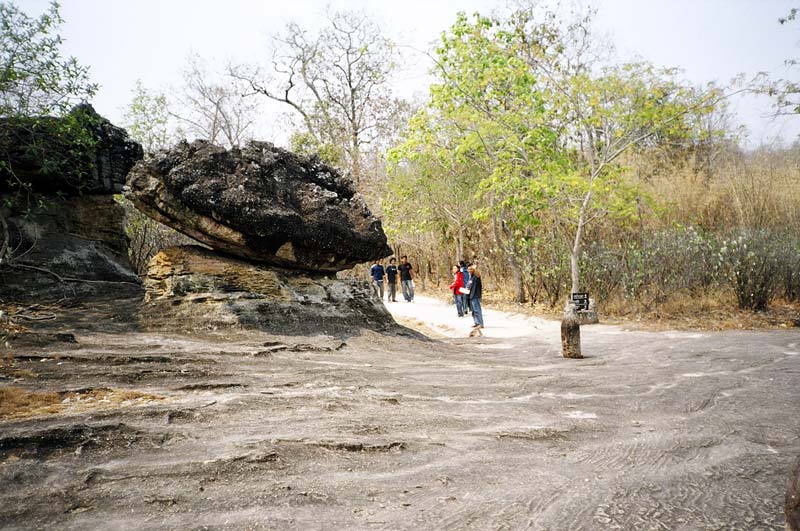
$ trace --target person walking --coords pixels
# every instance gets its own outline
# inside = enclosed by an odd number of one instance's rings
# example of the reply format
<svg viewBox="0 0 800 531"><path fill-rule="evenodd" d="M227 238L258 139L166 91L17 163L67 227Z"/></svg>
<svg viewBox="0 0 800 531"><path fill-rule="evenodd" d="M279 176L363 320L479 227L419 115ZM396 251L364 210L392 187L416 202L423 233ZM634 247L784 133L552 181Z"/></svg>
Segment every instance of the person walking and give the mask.
<svg viewBox="0 0 800 531"><path fill-rule="evenodd" d="M468 270L470 277L468 288L469 292L469 299L473 316L474 323L473 328L480 329L484 328L484 323L482 315L481 303L482 293L482 283L480 273L474 265L469 265Z"/></svg>
<svg viewBox="0 0 800 531"><path fill-rule="evenodd" d="M379 298L381 300L383 300L384 288L384 280L385 270L380 260L376 260L370 271L370 275L372 279L372 286L375 293Z"/></svg>
<svg viewBox="0 0 800 531"><path fill-rule="evenodd" d="M387 286L387 301L392 302L396 302L396 283L398 271L395 258L390 258L389 264L386 268Z"/></svg>
<svg viewBox="0 0 800 531"><path fill-rule="evenodd" d="M399 267L401 283L401 290L406 302L413 302L414 296L414 285L413 281L414 277L414 273L412 265L408 261L407 256L403 255L401 258L401 263Z"/></svg>
<svg viewBox="0 0 800 531"><path fill-rule="evenodd" d="M452 269L453 277L453 282L449 287L453 293L457 311L458 317L464 317L463 305L462 304L463 296L460 290L464 289L463 280L463 275L458 265L454 265Z"/></svg>
<svg viewBox="0 0 800 531"><path fill-rule="evenodd" d="M459 263L461 270L463 278L463 287L466 288L469 282L470 276L468 272L467 264L463 259ZM465 314L469 313L469 295L462 292L462 307Z"/></svg>

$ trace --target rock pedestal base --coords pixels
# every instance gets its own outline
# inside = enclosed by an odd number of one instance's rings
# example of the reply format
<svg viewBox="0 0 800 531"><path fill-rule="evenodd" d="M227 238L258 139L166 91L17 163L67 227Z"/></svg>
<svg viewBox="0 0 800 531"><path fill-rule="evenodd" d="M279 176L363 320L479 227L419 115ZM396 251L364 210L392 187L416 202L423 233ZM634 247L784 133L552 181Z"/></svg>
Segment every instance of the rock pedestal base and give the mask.
<svg viewBox="0 0 800 531"><path fill-rule="evenodd" d="M147 328L179 331L196 329L245 328L259 329L270 333L287 335L348 333L361 328L385 330L396 325L390 314L375 296L366 282L336 279L333 275L316 274L265 266L222 255L198 246L182 246L165 249L151 260L144 282L146 293L142 315L143 323Z"/></svg>

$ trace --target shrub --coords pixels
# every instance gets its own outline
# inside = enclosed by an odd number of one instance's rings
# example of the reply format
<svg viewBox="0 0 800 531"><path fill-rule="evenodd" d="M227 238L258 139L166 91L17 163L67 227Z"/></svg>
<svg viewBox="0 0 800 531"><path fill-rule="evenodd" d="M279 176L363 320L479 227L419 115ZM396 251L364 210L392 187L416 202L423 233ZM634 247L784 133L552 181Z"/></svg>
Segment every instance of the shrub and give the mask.
<svg viewBox="0 0 800 531"><path fill-rule="evenodd" d="M596 300L605 301L614 296L626 284L622 281L625 273L625 261L630 245L623 242L613 245L606 245L603 241L588 241L583 248L580 265L584 285Z"/></svg>
<svg viewBox="0 0 800 531"><path fill-rule="evenodd" d="M780 282L782 269L780 239L769 231L761 229L742 229L723 242L720 252L720 258L727 280L734 289L739 308L760 311L765 310L775 295Z"/></svg>
<svg viewBox="0 0 800 531"><path fill-rule="evenodd" d="M617 293L630 300L644 300L648 303L666 300L672 293L683 290L693 292L707 290L719 283L719 244L714 237L704 235L692 227L669 229L646 234L641 239L635 238L623 239L610 246L598 240L584 247L581 265L586 285L601 298L608 298Z"/></svg>
<svg viewBox="0 0 800 531"><path fill-rule="evenodd" d="M787 301L796 301L800 300L800 240L795 236L786 234L783 238L780 255L781 273L784 293L783 294Z"/></svg>

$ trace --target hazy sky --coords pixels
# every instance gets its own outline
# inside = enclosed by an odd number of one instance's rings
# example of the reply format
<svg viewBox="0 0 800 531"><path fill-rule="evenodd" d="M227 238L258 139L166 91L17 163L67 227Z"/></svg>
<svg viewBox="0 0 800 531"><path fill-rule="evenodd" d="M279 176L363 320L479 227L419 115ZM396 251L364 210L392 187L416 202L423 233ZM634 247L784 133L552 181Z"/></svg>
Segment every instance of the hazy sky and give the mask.
<svg viewBox="0 0 800 531"><path fill-rule="evenodd" d="M93 103L99 112L119 124L137 78L148 88L168 90L169 86L179 86L187 56L192 52L223 65L226 61L245 62L267 58L267 35L280 31L290 20L309 26L319 25L326 8L363 10L374 17L387 35L399 43L419 49L430 49L430 43L453 22L457 11L488 13L503 3L494 1L462 0L331 0L61 0L66 51L91 68L92 79L102 86ZM621 58L641 57L661 66L675 66L684 69L686 79L699 84L714 80L725 82L740 73L751 76L763 70L779 77L798 76L783 65L785 58L800 57L800 22L782 27L777 21L798 2L791 0L599 0L578 2L597 8L596 27L613 41ZM774 121L766 117L771 109L767 100L749 97L734 102L740 121L748 127L751 146L777 137L792 141L800 132L800 117ZM399 76L398 91L405 96L426 93L428 62L423 54L410 53L408 69ZM281 129L274 125L279 107L265 107L260 134L280 141ZM45 0L18 0L17 4L30 14L41 13L49 3Z"/></svg>

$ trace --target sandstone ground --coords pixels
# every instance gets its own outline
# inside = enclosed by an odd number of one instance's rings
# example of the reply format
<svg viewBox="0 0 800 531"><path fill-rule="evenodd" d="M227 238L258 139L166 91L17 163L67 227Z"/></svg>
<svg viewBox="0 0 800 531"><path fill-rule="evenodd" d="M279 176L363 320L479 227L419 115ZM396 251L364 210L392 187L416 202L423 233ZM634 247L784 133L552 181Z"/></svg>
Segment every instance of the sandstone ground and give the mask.
<svg viewBox="0 0 800 531"><path fill-rule="evenodd" d="M466 338L471 318L457 319L453 307L420 297L416 302L388 304L400 323L427 331L435 340L399 328L394 334L363 332L350 336L275 336L260 332L199 330L190 335L142 332L133 318L136 302L81 309L37 325L41 331L72 331L77 342L17 343L4 351L0 384L6 391L59 393L55 412L20 410L0 421L0 529L684 529L783 529L782 505L791 463L800 452L800 333L796 330L762 332L633 332L601 324L583 327L584 360L561 359L557 323L486 311L484 338Z"/></svg>

